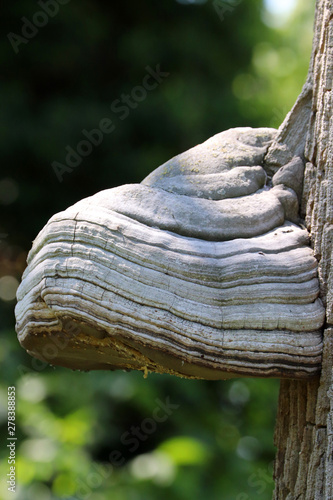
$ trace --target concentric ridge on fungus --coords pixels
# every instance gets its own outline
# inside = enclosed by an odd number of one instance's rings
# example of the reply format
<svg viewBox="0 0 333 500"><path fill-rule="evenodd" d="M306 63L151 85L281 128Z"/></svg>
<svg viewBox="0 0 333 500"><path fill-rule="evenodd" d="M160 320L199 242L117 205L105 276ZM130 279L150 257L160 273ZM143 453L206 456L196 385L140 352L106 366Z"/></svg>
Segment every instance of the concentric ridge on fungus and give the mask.
<svg viewBox="0 0 333 500"><path fill-rule="evenodd" d="M240 376L304 378L317 373L320 368L322 346L321 333L325 312L318 295L317 262L309 245L308 232L298 226L298 201L303 173L303 161L298 157L279 170L272 179L268 178L263 163L265 154L276 133L273 129L238 128L223 132L160 166L142 182L106 190L83 200L51 218L34 242L18 293L16 312L18 338L23 347L32 355L47 362L80 369L137 369L197 378L217 379Z"/></svg>

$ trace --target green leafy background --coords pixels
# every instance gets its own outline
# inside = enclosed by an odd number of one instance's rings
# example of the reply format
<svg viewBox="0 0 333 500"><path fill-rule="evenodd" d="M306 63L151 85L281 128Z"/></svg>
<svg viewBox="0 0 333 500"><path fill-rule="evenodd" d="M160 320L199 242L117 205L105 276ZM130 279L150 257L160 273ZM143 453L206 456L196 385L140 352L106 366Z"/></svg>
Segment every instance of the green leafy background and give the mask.
<svg viewBox="0 0 333 500"><path fill-rule="evenodd" d="M144 379L142 373L104 372L82 373L60 368L44 367L29 357L18 344L14 328L15 290L25 266L26 255L36 234L54 213L99 190L130 182L137 182L164 161L227 128L238 126L279 126L304 84L310 56L314 7L313 1L298 3L290 17L283 20L270 14L261 0L198 1L152 0L118 2L74 0L59 6L59 11L26 43L19 43L16 54L7 34L22 35L23 17L31 21L42 6L34 1L18 0L3 7L0 53L2 64L1 92L0 257L0 359L1 363L0 410L1 449L0 454L0 498L20 500L74 499L79 500L149 500L154 499L265 500L271 498L273 488L272 463L274 456L273 434L278 394L278 380L242 379L215 382L191 381L153 374ZM110 118L116 127L71 173L67 172L60 183L51 164L55 161L64 163L67 145L75 148L84 137L81 131L95 129L102 118ZM170 75L122 120L110 108L112 102L142 83L148 67L158 66ZM16 494L8 492L7 386L16 386ZM153 421L153 415L166 401L173 405L162 422Z"/></svg>

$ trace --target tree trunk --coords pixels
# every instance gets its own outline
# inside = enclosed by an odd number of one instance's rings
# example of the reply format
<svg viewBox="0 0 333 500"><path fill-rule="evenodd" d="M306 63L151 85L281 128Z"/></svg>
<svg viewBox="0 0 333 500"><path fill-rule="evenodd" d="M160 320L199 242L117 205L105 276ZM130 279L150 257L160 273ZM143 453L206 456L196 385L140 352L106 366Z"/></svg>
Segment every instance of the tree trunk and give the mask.
<svg viewBox="0 0 333 500"><path fill-rule="evenodd" d="M321 376L306 382L289 380L281 381L275 440L277 451L274 474L276 485L273 498L277 500L306 499L333 499L333 306L333 272L331 265L333 238L333 132L332 105L333 53L333 0L317 0L313 48L308 78L303 90L294 107L283 123L277 140L268 153L266 161L273 168L285 163L286 159L296 154L304 157L306 163L301 210L301 214L310 233L313 249L319 263L319 275L321 291L321 298L326 308L326 322L323 334L323 352Z"/></svg>

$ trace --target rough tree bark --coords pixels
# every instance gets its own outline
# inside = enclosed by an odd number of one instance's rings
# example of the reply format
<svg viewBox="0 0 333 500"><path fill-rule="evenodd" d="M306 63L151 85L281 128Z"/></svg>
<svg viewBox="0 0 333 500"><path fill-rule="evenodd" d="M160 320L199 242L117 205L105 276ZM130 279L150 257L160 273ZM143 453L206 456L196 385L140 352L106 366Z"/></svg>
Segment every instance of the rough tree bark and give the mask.
<svg viewBox="0 0 333 500"><path fill-rule="evenodd" d="M308 78L303 90L294 107L283 123L277 140L268 153L266 160L272 167L281 165L286 157L296 154L303 154L306 164L301 212L311 236L314 251L319 263L319 274L321 290L321 297L327 311L324 332L324 346L321 376L309 381L281 381L278 413L275 434L277 453L274 472L276 484L274 495L274 500L309 499L333 499L333 378L332 374L333 360L333 271L331 267L333 231L333 123L332 115L333 41L333 0L317 0L316 7L313 48Z"/></svg>

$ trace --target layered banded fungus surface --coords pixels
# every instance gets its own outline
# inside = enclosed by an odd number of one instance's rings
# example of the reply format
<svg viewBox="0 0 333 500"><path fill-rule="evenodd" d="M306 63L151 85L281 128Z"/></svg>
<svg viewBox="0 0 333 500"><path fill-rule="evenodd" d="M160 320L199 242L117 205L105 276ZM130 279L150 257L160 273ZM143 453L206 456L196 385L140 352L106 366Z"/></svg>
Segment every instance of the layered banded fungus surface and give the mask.
<svg viewBox="0 0 333 500"><path fill-rule="evenodd" d="M34 241L18 293L16 312L18 338L23 347L32 355L53 364L78 369L136 369L196 378L217 379L240 376L305 378L320 371L322 345L321 333L325 312L319 296L316 260L310 247L308 233L298 225L299 198L302 186L303 162L297 157L273 174L265 170L264 157L276 134L274 129L239 128L223 132L163 164L139 184L130 184L103 191L81 201L52 217Z"/></svg>

